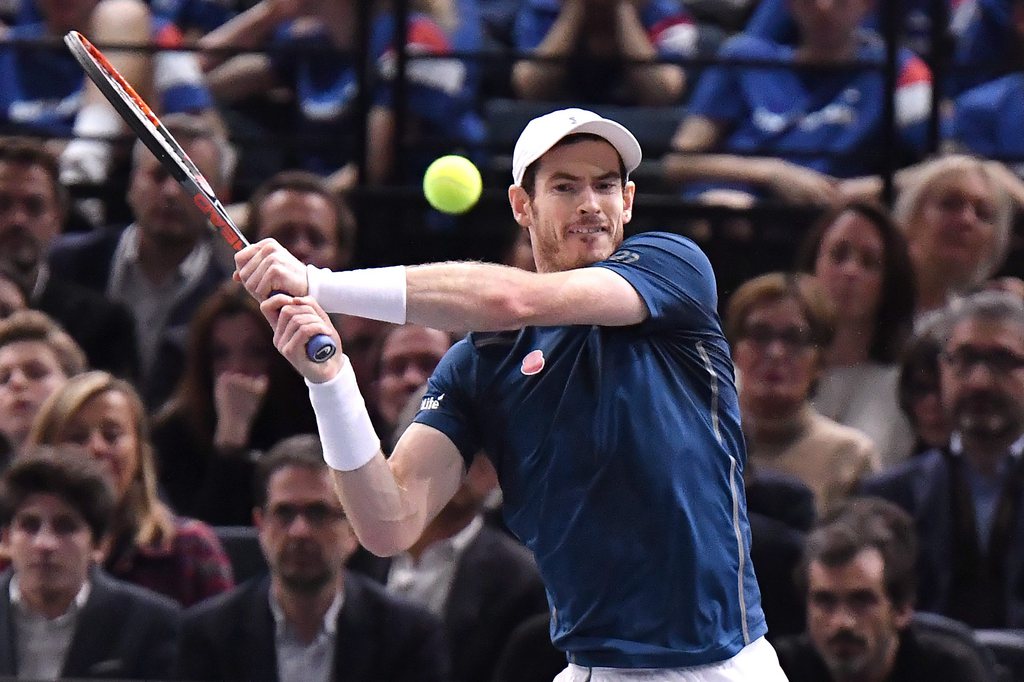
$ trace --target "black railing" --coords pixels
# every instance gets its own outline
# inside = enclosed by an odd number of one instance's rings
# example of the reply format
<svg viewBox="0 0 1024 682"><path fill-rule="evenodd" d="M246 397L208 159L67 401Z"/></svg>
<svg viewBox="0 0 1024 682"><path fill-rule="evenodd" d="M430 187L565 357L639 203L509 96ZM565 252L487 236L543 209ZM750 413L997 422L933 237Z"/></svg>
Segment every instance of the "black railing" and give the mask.
<svg viewBox="0 0 1024 682"><path fill-rule="evenodd" d="M505 196L513 137L508 129L493 130L484 154L491 160L483 170L488 189L478 207L443 231L429 232L422 224L424 204L417 182L408 181L373 188L363 184L352 193L362 224L359 249L363 263L414 262L440 257L474 257L492 259L500 258L500 248L514 231ZM738 211L687 202L674 189L661 181L657 157L666 152L673 122L683 118L686 103L656 110L641 135L654 131L669 132L665 139L644 141L649 161L638 171L639 193L635 222L636 229L667 228L700 236L719 257L716 265L725 283L771 267L788 266L786 248L773 253L774 243L791 246L817 213L814 209L788 207L764 202L748 210ZM510 48L433 56L410 53L405 49L406 21L398 21L394 109L397 132L392 153L399 164L406 163L411 151L443 152L445 139L419 138L417 150L410 149L409 89L406 77L411 61L425 59L460 59L487 67L487 72L508 74L515 60L530 56ZM885 138L881 149L859 151L877 156L887 200L893 199L893 174L903 160L897 155L896 86L902 15L900 0L889 0L879 4L883 19L883 36L888 47L882 63L853 62L834 68L883 70L885 84ZM949 61L948 13L944 0L935 0L929 53L922 56L933 70L933 97L929 121L928 152L937 151L940 143L940 106L945 78L955 71ZM357 60L360 91L355 105L362 125L353 125L349 131L359 166L366 167L366 121L371 105L371 83L376 77L369 53L370 3L358 3L359 38L355 50L365 56ZM298 130L274 136L273 146L294 152L310 145L341 144L341 140L316 139ZM97 195L116 203L123 200L124 187L116 183L98 187L72 188L75 196ZM795 68L791 63L752 61L728 61L733 68ZM243 150L265 147L269 140L238 133L232 141ZM672 61L690 69L721 63L714 56L696 56ZM20 41L15 49L63 49L58 40ZM509 120L484 122L517 129L529 119L506 113ZM498 99L478 101L481 114L496 116ZM400 17L411 10L408 0L398 0L393 4ZM242 184L235 187L235 199L244 198L254 187ZM742 221L756 227L752 230L727 229ZM736 258L749 247L752 254L762 258ZM154 51L154 45L138 45L132 49ZM534 105L519 103L521 115ZM484 92L500 91L502 87L483 87ZM226 55L243 51L219 50ZM642 106L635 113L644 116Z"/></svg>

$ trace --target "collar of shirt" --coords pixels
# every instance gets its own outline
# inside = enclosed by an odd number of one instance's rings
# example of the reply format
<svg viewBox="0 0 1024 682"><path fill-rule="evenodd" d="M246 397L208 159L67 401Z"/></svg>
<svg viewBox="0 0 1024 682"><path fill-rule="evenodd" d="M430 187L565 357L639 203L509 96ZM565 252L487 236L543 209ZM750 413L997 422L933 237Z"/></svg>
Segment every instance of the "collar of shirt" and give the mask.
<svg viewBox="0 0 1024 682"><path fill-rule="evenodd" d="M956 456L962 455L964 451L962 435L958 432L954 432L950 437L949 448L950 453ZM1008 447L1008 453L1009 457L1015 460L1020 458L1024 452L1024 434L1022 434Z"/></svg>
<svg viewBox="0 0 1024 682"><path fill-rule="evenodd" d="M43 262L38 267L36 279L29 297L30 301L37 302L41 297L50 277L50 270L47 263Z"/></svg>
<svg viewBox="0 0 1024 682"><path fill-rule="evenodd" d="M426 548L421 556L419 564L429 564L432 557L442 557L457 560L462 554L470 543L476 538L483 526L483 516L477 515L467 526L451 537L436 541ZM407 551L395 556L392 563L392 570L409 571L415 571L418 564Z"/></svg>
<svg viewBox="0 0 1024 682"><path fill-rule="evenodd" d="M139 262L138 225L133 223L124 230L118 242L111 265L111 273L107 289L108 295L117 292L121 289L129 267L137 267ZM180 264L177 269L177 286L185 287L199 278L208 266L213 254L212 246L207 238L201 236L192 250Z"/></svg>
<svg viewBox="0 0 1024 682"><path fill-rule="evenodd" d="M336 593L332 602L324 614L320 635L333 636L336 632L338 615L344 603L344 589L339 589ZM268 592L269 604L275 623L276 636L278 640L292 636L288 624L284 611L276 599L272 587Z"/></svg>
<svg viewBox="0 0 1024 682"><path fill-rule="evenodd" d="M52 620L56 622L62 622L76 616L85 605L88 600L91 590L91 580L86 579L65 613ZM9 586L9 596L11 604L15 606L25 615L29 617L46 618L33 611L24 603L17 574L14 574L11 579Z"/></svg>

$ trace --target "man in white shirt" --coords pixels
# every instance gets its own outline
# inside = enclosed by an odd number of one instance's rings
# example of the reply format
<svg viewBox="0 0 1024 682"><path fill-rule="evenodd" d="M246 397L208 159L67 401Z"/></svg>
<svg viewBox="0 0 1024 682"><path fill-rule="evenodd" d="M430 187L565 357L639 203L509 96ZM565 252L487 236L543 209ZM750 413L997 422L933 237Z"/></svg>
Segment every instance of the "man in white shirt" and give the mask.
<svg viewBox="0 0 1024 682"><path fill-rule="evenodd" d="M204 298L231 275L225 259L229 249L209 231L206 217L151 152L139 143L135 148L127 198L135 221L122 231L103 230L82 235L68 235L57 244L49 256L52 268L67 278L105 294L109 299L124 303L132 312L139 351L142 392L149 406L159 405L175 386L181 368L164 362L169 347L171 357L177 357L186 340L188 324ZM226 200L234 166L234 152L222 134L202 117L173 113L162 120L220 197Z"/></svg>
<svg viewBox="0 0 1024 682"><path fill-rule="evenodd" d="M357 546L355 535L339 503L316 436L302 435L282 440L259 462L254 520L271 575L258 577L225 594L193 607L185 617L177 673L181 680L243 680L273 682L325 682L330 679L351 682L448 682L447 649L439 622L423 610L391 596L369 580L344 570L344 562Z"/></svg>

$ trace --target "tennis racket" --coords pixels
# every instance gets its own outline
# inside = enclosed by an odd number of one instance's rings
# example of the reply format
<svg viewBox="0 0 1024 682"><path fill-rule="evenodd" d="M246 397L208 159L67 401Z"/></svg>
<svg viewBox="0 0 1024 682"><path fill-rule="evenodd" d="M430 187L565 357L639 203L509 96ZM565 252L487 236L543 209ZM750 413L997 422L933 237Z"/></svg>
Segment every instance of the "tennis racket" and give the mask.
<svg viewBox="0 0 1024 682"><path fill-rule="evenodd" d="M192 198L195 205L206 217L210 226L237 252L250 244L235 224L206 179L152 110L98 49L86 38L76 31L69 31L64 38L66 45L89 77L128 125L171 175ZM307 342L306 352L309 359L315 362L324 362L335 354L337 348L330 337L320 333Z"/></svg>

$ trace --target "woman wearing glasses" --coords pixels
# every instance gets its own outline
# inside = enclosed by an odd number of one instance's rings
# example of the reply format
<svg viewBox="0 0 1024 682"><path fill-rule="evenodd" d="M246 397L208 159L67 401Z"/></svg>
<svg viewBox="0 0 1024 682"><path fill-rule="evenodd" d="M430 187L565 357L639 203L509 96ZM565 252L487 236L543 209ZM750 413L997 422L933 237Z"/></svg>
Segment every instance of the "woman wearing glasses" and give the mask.
<svg viewBox="0 0 1024 682"><path fill-rule="evenodd" d="M770 273L745 282L732 296L727 307L725 325L738 375L740 405L750 460L758 468L796 476L814 492L818 513L824 513L847 496L867 473L879 470L879 455L872 441L862 432L840 424L816 412L809 401L824 366L824 356L834 337L835 313L826 293L812 276Z"/></svg>

